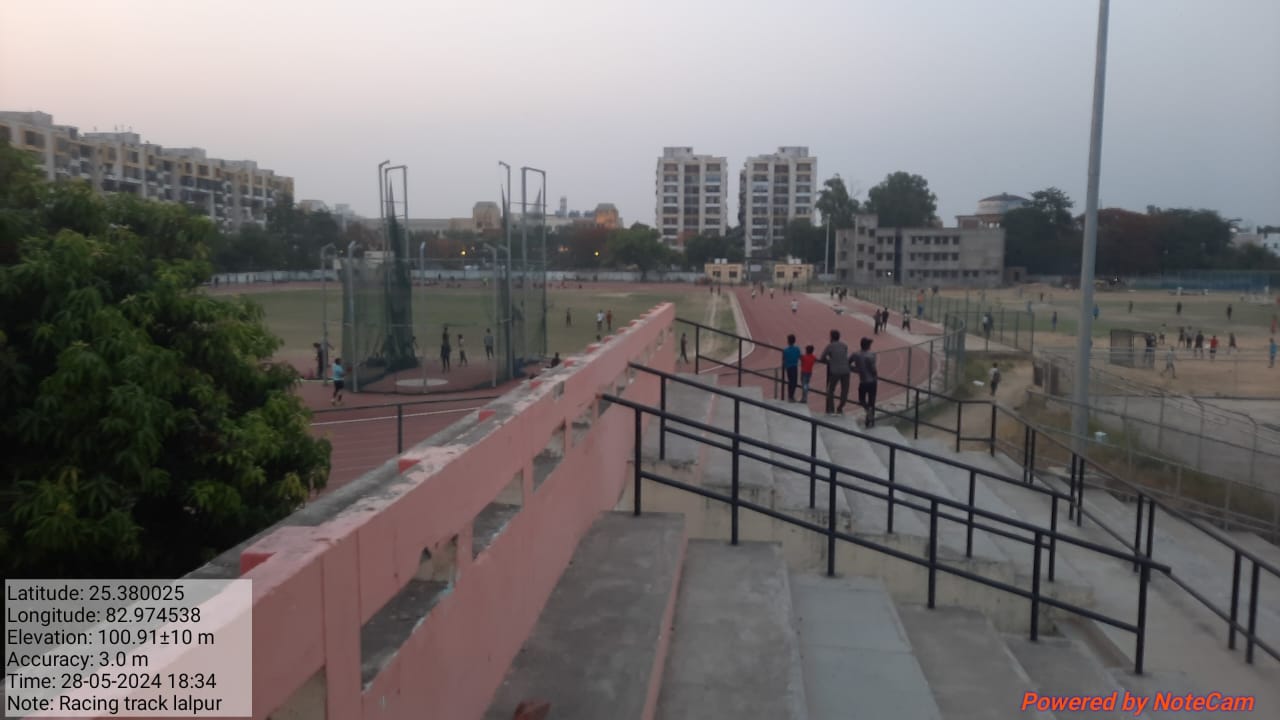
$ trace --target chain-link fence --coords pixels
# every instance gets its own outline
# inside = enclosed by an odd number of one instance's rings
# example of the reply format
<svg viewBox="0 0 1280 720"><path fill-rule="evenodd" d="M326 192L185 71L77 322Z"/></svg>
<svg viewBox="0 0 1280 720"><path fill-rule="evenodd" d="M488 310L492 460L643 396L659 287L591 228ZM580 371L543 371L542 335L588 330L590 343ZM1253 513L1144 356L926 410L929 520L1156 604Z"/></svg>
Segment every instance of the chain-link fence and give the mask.
<svg viewBox="0 0 1280 720"><path fill-rule="evenodd" d="M933 323L944 324L948 317L953 317L962 322L971 334L983 339L988 351L993 343L1028 352L1034 351L1036 313L1031 310L1015 310L987 304L985 290L977 289L971 291L972 297L950 297L912 288L896 286L853 287L853 296L880 307L888 308L893 313L904 313Z"/></svg>

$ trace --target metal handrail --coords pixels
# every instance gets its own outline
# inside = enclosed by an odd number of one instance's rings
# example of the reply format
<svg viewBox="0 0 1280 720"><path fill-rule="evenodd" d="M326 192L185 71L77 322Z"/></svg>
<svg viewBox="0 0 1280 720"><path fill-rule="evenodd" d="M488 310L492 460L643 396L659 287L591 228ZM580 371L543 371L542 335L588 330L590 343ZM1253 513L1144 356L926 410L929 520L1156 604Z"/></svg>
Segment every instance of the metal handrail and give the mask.
<svg viewBox="0 0 1280 720"><path fill-rule="evenodd" d="M1280 578L1280 570L1253 552L1166 503L1129 481L1123 479L1062 443L1013 411L991 400L958 398L880 377L881 381L957 404L958 416L962 413L965 405L985 405L991 408L991 433L989 438L978 438L987 442L993 455L997 440L995 428L998 414L1004 414L1022 426L1026 437L1023 462L1025 486L1034 487L1031 483L1037 480L1046 482L1035 473L1035 441L1041 436L1071 455L1069 518L1073 513L1078 527L1086 515L1123 546L1131 547L1135 553L1141 554L1144 503L1147 511L1146 533L1146 555L1149 559L1153 555L1155 507L1159 508L1206 534L1231 550L1234 554L1232 589L1231 618L1237 617L1241 574L1240 557L1248 558L1252 564L1250 615L1256 617L1257 594L1260 569ZM1103 476L1125 487L1137 497L1136 525L1132 544L1085 507L1083 499L1085 473L1089 466ZM1234 649L1236 631L1244 634L1247 640L1246 661L1253 663L1253 649L1256 645L1280 661L1280 654L1257 637L1252 628L1246 628L1228 618L1229 632L1229 647ZM712 332L780 351L779 347L691 321L677 320ZM913 420L917 425L922 424L956 434L957 450L961 439L961 423L958 417L955 430L919 420L917 394L917 411ZM1188 593L1220 617L1226 616L1198 592ZM744 372L768 378L765 374L741 368L741 352L738 365L739 383ZM791 412L761 402L770 412ZM887 410L879 411L895 417L903 417L900 413ZM815 418L793 414L791 415L821 423ZM1179 580L1174 583L1185 589L1189 586ZM844 432L844 427L822 423ZM737 397L716 387L714 391ZM859 435L868 440L886 442L875 438ZM662 395L665 403L665 382ZM1172 570L1165 572L1172 579ZM1135 572L1141 565L1134 563ZM685 379L671 376L681 382ZM713 386L702 386L709 390ZM911 449L917 454L925 454Z"/></svg>
<svg viewBox="0 0 1280 720"><path fill-rule="evenodd" d="M1030 636L1033 641L1039 637L1039 604L1061 609L1136 634L1135 674L1143 673L1146 623L1147 591L1152 568L1170 574L1170 568L1138 553L1128 554L1094 543L958 502L950 498L894 483L892 473L889 480L884 480L741 434L737 420L739 414L735 406L735 429L729 431L610 394L602 394L601 399L632 409L634 414L633 511L638 517L642 509L642 480L646 479L728 504L731 508L731 544L738 545L738 509L745 508L801 528L825 534L827 538L827 575L835 575L835 543L838 539L929 568L927 607L935 607L936 573L940 571L1031 600ZM1046 537L1049 554L1049 581L1053 582L1053 569L1057 542L1064 542L1114 558L1130 561L1139 567L1139 602L1137 623L1130 623L1042 594L1040 590L1041 553ZM865 489L839 480L840 473L886 488L891 501L894 490L928 500L930 524L928 558L921 558L836 529L836 487L867 493ZM642 454L642 419L645 413L732 439L729 451L734 454L730 497L672 479L644 469ZM974 515L998 521L1033 533L1034 556L1031 591L938 562L938 518L965 523L972 533ZM770 452L803 460L828 471L828 507L826 527L741 499L737 458L743 455L776 467L792 468L771 458L742 452L743 441ZM939 506L958 508L970 514L968 520L940 513ZM734 396L736 404L750 400ZM965 554L971 557L971 545Z"/></svg>

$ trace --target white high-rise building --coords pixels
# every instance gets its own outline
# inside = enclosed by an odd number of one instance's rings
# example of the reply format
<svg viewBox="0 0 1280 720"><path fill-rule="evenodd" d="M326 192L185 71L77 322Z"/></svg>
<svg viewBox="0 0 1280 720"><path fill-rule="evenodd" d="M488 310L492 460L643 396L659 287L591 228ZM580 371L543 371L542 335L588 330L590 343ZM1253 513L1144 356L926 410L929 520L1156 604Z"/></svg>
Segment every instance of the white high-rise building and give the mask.
<svg viewBox="0 0 1280 720"><path fill-rule="evenodd" d="M807 147L780 147L774 154L751 157L746 160L740 175L741 201L740 217L744 228L744 251L747 257L767 255L772 245L784 238L787 224L796 218L813 221L817 196L817 158L810 155Z"/></svg>
<svg viewBox="0 0 1280 720"><path fill-rule="evenodd" d="M726 202L727 188L727 162L724 156L696 155L691 147L665 147L657 162L655 187L656 201L656 226L661 232L663 241L670 246L682 248L686 239L700 234L723 235L727 232L728 218Z"/></svg>

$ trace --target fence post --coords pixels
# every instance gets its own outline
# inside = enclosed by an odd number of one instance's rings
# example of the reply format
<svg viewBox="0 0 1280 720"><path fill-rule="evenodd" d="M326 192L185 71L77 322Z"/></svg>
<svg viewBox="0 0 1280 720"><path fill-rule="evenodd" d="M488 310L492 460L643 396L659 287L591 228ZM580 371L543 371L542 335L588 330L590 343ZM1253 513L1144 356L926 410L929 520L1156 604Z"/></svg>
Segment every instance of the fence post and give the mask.
<svg viewBox="0 0 1280 720"><path fill-rule="evenodd" d="M665 460L666 419L667 403L667 386L665 377L659 376L660 390L660 409L662 413L659 417L659 460Z"/></svg>
<svg viewBox="0 0 1280 720"><path fill-rule="evenodd" d="M937 563L937 539L938 503L937 499L932 499L930 507L930 529L928 554L929 552L929 566L927 607L932 610L935 606Z"/></svg>
<svg viewBox="0 0 1280 720"><path fill-rule="evenodd" d="M816 505L816 457L818 433L817 431L818 425L811 417L810 422L811 433L810 442L810 453L811 459L809 481L809 506L812 510Z"/></svg>
<svg viewBox="0 0 1280 720"><path fill-rule="evenodd" d="M1248 635L1246 639L1246 663L1253 664L1256 629L1258 597L1260 577L1260 565L1254 560L1252 564L1251 585L1249 603L1248 628Z"/></svg>
<svg viewBox="0 0 1280 720"><path fill-rule="evenodd" d="M1135 524L1134 541L1132 549L1135 556L1134 563L1134 571L1139 570L1139 562L1138 557L1141 553L1142 522L1145 498L1142 494L1138 494L1137 499L1137 511L1135 514Z"/></svg>
<svg viewBox="0 0 1280 720"><path fill-rule="evenodd" d="M912 361L913 351L913 346L908 346L907 351L907 359L906 382L908 388L911 387Z"/></svg>
<svg viewBox="0 0 1280 720"><path fill-rule="evenodd" d="M1150 565L1143 562L1140 575L1139 600L1135 653L1135 674L1141 675L1143 671L1144 661L1147 602L1147 593L1150 575Z"/></svg>
<svg viewBox="0 0 1280 720"><path fill-rule="evenodd" d="M973 544L975 496L976 482L976 470L970 469L969 477L968 498L968 516L966 526L966 557L972 558L972 548Z"/></svg>
<svg viewBox="0 0 1280 720"><path fill-rule="evenodd" d="M894 496L896 477L896 447L892 445L889 448L888 481L889 485L887 492L887 533L892 534L894 525Z"/></svg>
<svg viewBox="0 0 1280 720"><path fill-rule="evenodd" d="M403 404L397 404L397 455L403 452Z"/></svg>
<svg viewBox="0 0 1280 720"><path fill-rule="evenodd" d="M929 343L929 359L927 383L927 388L931 393L932 389L932 382L934 367L934 347L935 341L932 339Z"/></svg>
<svg viewBox="0 0 1280 720"><path fill-rule="evenodd" d="M637 407L634 412L634 440L633 463L633 514L638 517L641 513L641 491L642 469L642 433L641 412Z"/></svg>
<svg viewBox="0 0 1280 720"><path fill-rule="evenodd" d="M961 451L962 424L963 416L964 401L957 401L957 417L956 440L955 445L957 454Z"/></svg>
<svg viewBox="0 0 1280 720"><path fill-rule="evenodd" d="M700 335L701 325L695 325L695 351L694 366L695 375L699 374L700 360L701 356Z"/></svg>
<svg viewBox="0 0 1280 720"><path fill-rule="evenodd" d="M913 439L919 439L920 415L920 391L917 387L915 394L914 421Z"/></svg>
<svg viewBox="0 0 1280 720"><path fill-rule="evenodd" d="M1030 638L1032 642L1038 642L1038 627L1040 596L1041 557L1042 535L1038 530L1034 535L1031 609L1030 618L1031 623Z"/></svg>
<svg viewBox="0 0 1280 720"><path fill-rule="evenodd" d="M1235 550L1233 554L1233 569L1228 643L1229 649L1235 650L1236 646L1236 630L1238 623L1238 614L1241 566L1241 554L1239 550Z"/></svg>
<svg viewBox="0 0 1280 720"><path fill-rule="evenodd" d="M998 410L994 401L991 405L991 418L989 444L989 452L990 456L994 457L997 431L997 416Z"/></svg>
<svg viewBox="0 0 1280 720"><path fill-rule="evenodd" d="M740 389L742 386L743 370L742 366L743 358L743 352L742 339L740 336L737 341L737 385Z"/></svg>
<svg viewBox="0 0 1280 720"><path fill-rule="evenodd" d="M1051 497L1051 511L1050 526L1051 534L1049 540L1049 554L1048 577L1049 582L1055 582L1056 552L1056 539L1058 524L1058 515L1059 497L1056 491Z"/></svg>
<svg viewBox="0 0 1280 720"><path fill-rule="evenodd" d="M836 506L836 492L838 471L833 467L830 471L827 513L828 517L827 538L827 575L831 577L835 576L835 556L836 522L837 515Z"/></svg>
<svg viewBox="0 0 1280 720"><path fill-rule="evenodd" d="M731 475L731 545L737 545L739 532L739 515L738 508L740 489L739 469L740 463L740 403L739 398L735 396L733 408L733 428L734 432L732 444Z"/></svg>
<svg viewBox="0 0 1280 720"><path fill-rule="evenodd" d="M1151 559L1153 555L1153 543L1154 523L1156 503L1154 498L1148 501L1147 506L1148 511L1146 533L1146 550L1145 554L1148 559Z"/></svg>

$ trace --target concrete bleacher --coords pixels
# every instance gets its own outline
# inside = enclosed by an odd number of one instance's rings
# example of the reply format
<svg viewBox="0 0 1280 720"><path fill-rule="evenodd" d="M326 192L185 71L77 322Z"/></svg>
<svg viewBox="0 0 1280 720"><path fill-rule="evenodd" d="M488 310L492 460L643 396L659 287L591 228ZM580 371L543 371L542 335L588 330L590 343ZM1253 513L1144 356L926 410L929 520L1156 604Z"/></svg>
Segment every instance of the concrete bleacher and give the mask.
<svg viewBox="0 0 1280 720"><path fill-rule="evenodd" d="M663 306L408 453L361 486L265 534L202 570L199 576L255 579L255 718L366 718L510 718L525 701L546 701L550 718L808 718L937 719L1077 716L1021 711L1023 695L1188 692L1255 696L1258 717L1275 717L1280 704L1280 664L1258 651L1254 665L1226 646L1226 625L1164 577L1150 583L1145 676L1133 676L1134 635L1065 611L1040 607L1037 642L1029 640L1030 610L1026 598L940 572L934 609L926 607L927 570L874 549L839 540L831 556L826 536L743 508L738 515L739 544L728 543L733 524L729 507L718 500L647 480L641 483L642 514L632 514L637 426L642 468L713 494L729 495L735 486L732 453L704 442L730 443L712 429L733 430L735 397L761 401L760 389L725 388L727 395L668 381L667 410L691 421L666 423L694 439L669 434L660 458L657 421L601 397L608 394L653 408L661 402L658 378L628 365L634 361L669 373L674 367L673 308ZM887 424L862 434L858 417L845 417L813 433L802 405L738 403L737 417L743 435L871 477L887 480L891 442L897 497L890 533L887 500L843 487L830 502L825 470L819 470L811 509L807 462L743 442L743 449L793 468L739 457L736 486L741 500L919 558L928 552L929 514L900 505L912 488L967 504L970 472L947 461L972 464L1004 479L976 475L973 504L982 510L1047 529L1051 512L1048 496L1021 486L1021 470L1011 458L908 438ZM1044 594L1128 622L1136 618L1138 578L1129 563L1059 543L1053 583L1041 574ZM1034 568L1030 545L976 529L970 558L963 526L943 519L939 524L938 559L984 578L1029 589ZM1231 560L1201 532L1171 517L1156 518L1155 558L1217 600L1230 593ZM1091 488L1085 508L1131 536L1135 506ZM1258 632L1280 641L1280 582L1263 577ZM1078 528L1060 504L1057 527L1063 534L1122 549L1090 519ZM1277 549L1252 536L1246 546L1271 559ZM841 481L883 492L849 472ZM685 376L716 388L714 376ZM1241 592L1242 617L1250 595L1246 581Z"/></svg>

